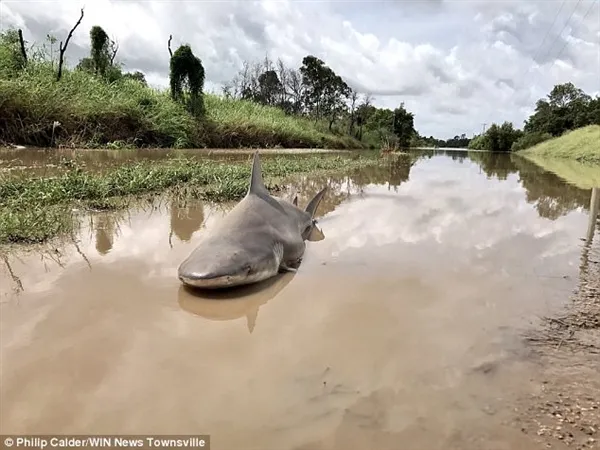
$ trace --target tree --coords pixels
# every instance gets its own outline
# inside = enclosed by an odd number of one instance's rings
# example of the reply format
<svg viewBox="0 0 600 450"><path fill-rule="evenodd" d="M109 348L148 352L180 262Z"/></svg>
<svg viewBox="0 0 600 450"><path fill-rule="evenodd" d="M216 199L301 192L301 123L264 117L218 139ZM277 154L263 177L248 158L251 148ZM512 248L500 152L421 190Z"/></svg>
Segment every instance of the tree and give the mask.
<svg viewBox="0 0 600 450"><path fill-rule="evenodd" d="M110 63L109 46L109 38L105 31L99 26L93 26L90 31L91 48L90 53L91 59L93 63L94 71L96 75L104 76Z"/></svg>
<svg viewBox="0 0 600 450"><path fill-rule="evenodd" d="M136 81L140 83L145 86L147 86L147 81L146 81L144 73L143 73L139 71L136 71L132 73L127 73L123 74L123 78L131 79Z"/></svg>
<svg viewBox="0 0 600 450"><path fill-rule="evenodd" d="M60 81L62 74L62 70L64 62L64 55L68 46L68 44L73 34L76 29L80 24L84 16L84 10L82 7L81 10L80 16L74 27L70 31L64 43L61 41L59 45L59 62L57 76L57 81Z"/></svg>
<svg viewBox="0 0 600 450"><path fill-rule="evenodd" d="M468 146L469 149L488 150L494 152L508 152L512 150L513 144L523 136L522 130L514 129L513 123L505 121L501 126L494 123L489 127L483 135L478 136L471 140Z"/></svg>
<svg viewBox="0 0 600 450"><path fill-rule="evenodd" d="M300 70L302 77L302 84L304 88L304 103L309 113L313 115L317 119L322 116L322 107L323 95L325 90L326 80L328 73L327 68L322 60L310 55L303 58Z"/></svg>
<svg viewBox="0 0 600 450"><path fill-rule="evenodd" d="M170 61L170 83L171 95L174 100L185 103L192 114L199 115L204 112L203 91L205 72L201 60L194 55L189 45L181 45L174 53Z"/></svg>
<svg viewBox="0 0 600 450"><path fill-rule="evenodd" d="M23 69L26 64L26 60L22 51L20 36L17 30L13 29L9 29L0 33L0 73L2 76L7 78L15 75Z"/></svg>
<svg viewBox="0 0 600 450"><path fill-rule="evenodd" d="M524 128L525 132L532 133L532 132L549 133L553 136L559 136L566 131L593 123L594 118L590 114L590 109L594 106L591 97L578 88L573 83L569 82L555 86L545 99L537 100L535 112L526 122Z"/></svg>
<svg viewBox="0 0 600 450"><path fill-rule="evenodd" d="M411 139L415 132L414 125L414 114L409 112L404 108L404 104L402 104L394 110L393 125L393 133L397 136L399 145L404 148L409 147Z"/></svg>
<svg viewBox="0 0 600 450"><path fill-rule="evenodd" d="M338 75L321 60L315 56L309 55L303 58L300 70L302 77L302 85L304 89L304 104L309 114L313 116L316 121L322 118L328 118L330 131L335 122L346 107L346 101L350 93L350 89L343 79Z"/></svg>
<svg viewBox="0 0 600 450"><path fill-rule="evenodd" d="M354 127L356 123L356 111L358 98L359 94L355 90L351 90L349 98L350 99L349 110L349 125L348 134L353 136Z"/></svg>
<svg viewBox="0 0 600 450"><path fill-rule="evenodd" d="M351 92L350 88L339 75L335 75L333 71L329 71L327 75L324 92L324 96L322 105L323 113L328 118L329 124L329 130L331 130L334 123L343 113L347 107L346 103Z"/></svg>
<svg viewBox="0 0 600 450"><path fill-rule="evenodd" d="M358 128L358 132L356 137L360 140L362 140L363 134L363 128L367 122L370 116L374 111L375 109L372 105L373 98L370 94L366 94L363 98L357 109L356 114L356 120Z"/></svg>
<svg viewBox="0 0 600 450"><path fill-rule="evenodd" d="M267 70L258 77L258 87L259 91L257 101L263 104L275 106L281 101L281 92L283 91L283 87L276 72L273 70Z"/></svg>

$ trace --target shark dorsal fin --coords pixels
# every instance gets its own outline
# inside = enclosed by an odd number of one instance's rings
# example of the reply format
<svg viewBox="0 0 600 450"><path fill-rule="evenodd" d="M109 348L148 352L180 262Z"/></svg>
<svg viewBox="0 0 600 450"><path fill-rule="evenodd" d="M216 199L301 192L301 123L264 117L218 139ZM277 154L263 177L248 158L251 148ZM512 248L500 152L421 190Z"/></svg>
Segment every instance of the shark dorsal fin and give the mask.
<svg viewBox="0 0 600 450"><path fill-rule="evenodd" d="M252 167L251 174L250 184L248 194L263 195L269 195L269 192L266 188L263 181L261 167L259 152L257 150L254 154Z"/></svg>
<svg viewBox="0 0 600 450"><path fill-rule="evenodd" d="M305 209L305 210L311 217L311 219L314 218L314 215L327 189L326 185L320 192L318 192L308 204Z"/></svg>

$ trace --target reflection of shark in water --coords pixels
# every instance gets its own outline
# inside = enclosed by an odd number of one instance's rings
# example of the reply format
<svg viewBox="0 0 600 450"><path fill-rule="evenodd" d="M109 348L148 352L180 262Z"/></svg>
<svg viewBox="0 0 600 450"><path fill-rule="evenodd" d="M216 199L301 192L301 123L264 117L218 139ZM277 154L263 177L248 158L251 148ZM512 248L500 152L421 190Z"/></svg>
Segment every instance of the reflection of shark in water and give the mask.
<svg viewBox="0 0 600 450"><path fill-rule="evenodd" d="M291 272L286 272L261 282L236 288L231 290L196 291L181 284L178 295L178 303L183 310L198 316L211 320L219 321L234 320L242 317L246 317L249 332L252 333L256 323L259 308L272 299L291 282L295 274Z"/></svg>

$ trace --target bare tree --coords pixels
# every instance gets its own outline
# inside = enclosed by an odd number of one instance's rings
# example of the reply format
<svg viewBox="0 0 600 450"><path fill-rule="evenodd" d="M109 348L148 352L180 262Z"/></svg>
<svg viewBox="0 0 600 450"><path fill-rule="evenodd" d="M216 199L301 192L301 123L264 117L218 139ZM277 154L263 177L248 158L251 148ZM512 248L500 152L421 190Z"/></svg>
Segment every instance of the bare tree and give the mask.
<svg viewBox="0 0 600 450"><path fill-rule="evenodd" d="M170 35L168 41L168 50L171 58L173 55L171 47L172 35Z"/></svg>
<svg viewBox="0 0 600 450"><path fill-rule="evenodd" d="M280 106L284 106L288 99L288 70L285 66L284 62L279 58L278 59L276 64L277 66L276 72L281 84L283 88L280 93L280 97L279 102Z"/></svg>
<svg viewBox="0 0 600 450"><path fill-rule="evenodd" d="M231 81L223 84L221 88L223 94L227 99L236 98L235 88L234 83Z"/></svg>
<svg viewBox="0 0 600 450"><path fill-rule="evenodd" d="M110 59L109 57L110 62L110 66L113 66L116 55L119 49L119 45L117 41L111 38L110 43Z"/></svg>
<svg viewBox="0 0 600 450"><path fill-rule="evenodd" d="M356 120L356 104L358 100L359 96L358 92L356 90L352 89L349 96L350 104L349 108L350 112L349 128L348 134L352 135L354 128L354 127Z"/></svg>
<svg viewBox="0 0 600 450"><path fill-rule="evenodd" d="M274 70L274 66L272 61L269 59L268 52L265 56L262 69L265 69L262 71L269 71Z"/></svg>
<svg viewBox="0 0 600 450"><path fill-rule="evenodd" d="M81 8L81 14L78 20L74 26L70 31L65 41L63 47L63 43L61 40L59 47L59 63L57 77L57 82L61 79L64 60L64 55L66 51L69 42L73 34L76 29L80 24L84 16L84 10L85 9Z"/></svg>
<svg viewBox="0 0 600 450"><path fill-rule="evenodd" d="M302 83L302 76L299 70L295 69L289 69L287 73L287 86L286 88L289 95L290 100L292 103L292 110L294 113L299 114L303 112L303 107L304 87Z"/></svg>
<svg viewBox="0 0 600 450"><path fill-rule="evenodd" d="M20 47L24 62L24 67L27 63L27 55L25 47L25 44L22 31L21 29L18 29L18 38L19 36Z"/></svg>
<svg viewBox="0 0 600 450"><path fill-rule="evenodd" d="M367 119L367 115L370 108L374 100L371 94L367 93L363 95L362 101L357 109L356 120L359 129L357 138L362 141L363 131L363 127Z"/></svg>

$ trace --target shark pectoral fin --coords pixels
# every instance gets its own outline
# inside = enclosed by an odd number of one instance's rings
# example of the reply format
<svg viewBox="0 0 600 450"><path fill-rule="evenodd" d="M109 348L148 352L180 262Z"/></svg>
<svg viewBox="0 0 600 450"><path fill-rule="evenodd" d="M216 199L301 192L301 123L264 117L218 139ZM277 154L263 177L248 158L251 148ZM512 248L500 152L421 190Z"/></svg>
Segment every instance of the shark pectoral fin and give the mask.
<svg viewBox="0 0 600 450"><path fill-rule="evenodd" d="M298 206L298 196L296 195L293 200L293 202L292 202L294 206Z"/></svg>
<svg viewBox="0 0 600 450"><path fill-rule="evenodd" d="M317 242L323 240L325 237L322 231L315 225L311 226L311 230L307 240L313 242Z"/></svg>

